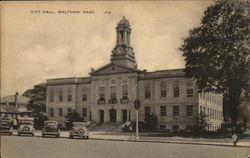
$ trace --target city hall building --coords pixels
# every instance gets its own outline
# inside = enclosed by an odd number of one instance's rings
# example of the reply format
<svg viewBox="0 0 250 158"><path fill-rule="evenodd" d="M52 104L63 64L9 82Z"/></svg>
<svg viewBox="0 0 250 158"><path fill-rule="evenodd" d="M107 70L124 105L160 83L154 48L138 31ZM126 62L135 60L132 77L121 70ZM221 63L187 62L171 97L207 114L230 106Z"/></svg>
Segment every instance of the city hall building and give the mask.
<svg viewBox="0 0 250 158"><path fill-rule="evenodd" d="M222 120L222 95L213 93L199 93L194 79L185 77L183 69L161 70L150 72L138 70L136 62L134 49L131 46L130 35L131 37L131 27L128 20L123 17L117 25L116 30L117 35L116 40L116 45L112 51L110 63L99 68L91 71L89 77L79 77L51 79L47 79L46 100L46 110L47 114L51 120L56 120L63 125L65 125L65 115L74 110L78 112L84 121L90 121L104 123L122 123L128 121L132 121L136 118L135 114L134 101L137 97L141 102L141 106L139 110L139 120L143 120L147 114L156 114L158 121L157 128L176 129L184 129L192 126L196 117L201 113L207 114L209 121L209 125L208 130L215 130L220 127Z"/></svg>

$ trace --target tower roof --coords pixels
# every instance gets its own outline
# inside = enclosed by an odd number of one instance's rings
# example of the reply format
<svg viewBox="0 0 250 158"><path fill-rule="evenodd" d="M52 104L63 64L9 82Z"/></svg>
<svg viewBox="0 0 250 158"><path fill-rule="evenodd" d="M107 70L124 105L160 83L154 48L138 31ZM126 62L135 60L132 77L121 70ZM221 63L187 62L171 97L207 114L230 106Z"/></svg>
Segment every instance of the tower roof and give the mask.
<svg viewBox="0 0 250 158"><path fill-rule="evenodd" d="M129 22L125 17L126 16L123 16L123 18L119 21L118 26L122 26L120 25L125 26L131 27L130 26Z"/></svg>

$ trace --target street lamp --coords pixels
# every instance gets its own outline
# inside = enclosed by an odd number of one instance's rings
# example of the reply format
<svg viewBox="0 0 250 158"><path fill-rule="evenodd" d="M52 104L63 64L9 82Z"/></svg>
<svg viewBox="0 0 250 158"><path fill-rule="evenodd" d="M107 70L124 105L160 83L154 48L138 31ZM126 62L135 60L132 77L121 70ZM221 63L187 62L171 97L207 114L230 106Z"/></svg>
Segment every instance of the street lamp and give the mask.
<svg viewBox="0 0 250 158"><path fill-rule="evenodd" d="M136 140L139 140L139 117L138 114L139 116L138 112L140 107L140 100L139 99L135 99L134 104L134 106L136 110Z"/></svg>

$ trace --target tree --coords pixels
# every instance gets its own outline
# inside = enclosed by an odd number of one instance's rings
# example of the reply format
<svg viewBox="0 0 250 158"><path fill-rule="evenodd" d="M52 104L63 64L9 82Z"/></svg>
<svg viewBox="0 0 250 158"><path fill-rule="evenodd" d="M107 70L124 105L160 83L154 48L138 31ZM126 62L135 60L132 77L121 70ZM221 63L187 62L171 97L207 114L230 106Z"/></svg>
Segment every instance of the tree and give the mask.
<svg viewBox="0 0 250 158"><path fill-rule="evenodd" d="M69 113L65 116L66 120L66 125L67 129L70 129L72 126L73 122L82 122L83 120L83 118L81 118L79 113L77 113L74 109L73 111Z"/></svg>
<svg viewBox="0 0 250 158"><path fill-rule="evenodd" d="M205 132L206 128L209 124L209 120L207 115L204 113L200 113L199 116L194 119L194 125L192 129L192 132L196 134L201 134Z"/></svg>
<svg viewBox="0 0 250 158"><path fill-rule="evenodd" d="M196 79L199 90L201 92L213 91L219 93L223 93L228 97L230 105L227 105L230 110L230 116L232 125L235 127L239 116L239 107L242 90L249 94L249 75L250 62L249 58L250 42L250 15L249 11L250 3L248 0L218 0L212 5L208 7L203 16L200 25L189 32L189 37L185 38L183 43L180 49L183 53L186 62L184 71L187 77L192 77Z"/></svg>
<svg viewBox="0 0 250 158"><path fill-rule="evenodd" d="M34 117L34 122L35 128L39 129L43 127L43 125L44 121L48 120L48 116L47 118L45 111L46 113L46 84L44 83L42 83L40 84L35 85L33 89L29 89L24 92L23 95L24 96L25 96L31 99L30 100L27 106L27 109L32 112L31 113L30 116L33 117Z"/></svg>
<svg viewBox="0 0 250 158"><path fill-rule="evenodd" d="M244 96L240 99L242 100L240 107L240 119L241 119L244 130L244 132L247 128L247 124L250 120L249 118L250 114L248 109L250 102L250 98L248 96Z"/></svg>
<svg viewBox="0 0 250 158"><path fill-rule="evenodd" d="M35 101L35 99L31 99L28 104L27 109L32 112L31 113L30 116L33 117L34 117L34 125L36 129L41 129L43 127L44 121L48 120L48 118L45 112L45 108L46 108L44 103L42 103L39 101Z"/></svg>

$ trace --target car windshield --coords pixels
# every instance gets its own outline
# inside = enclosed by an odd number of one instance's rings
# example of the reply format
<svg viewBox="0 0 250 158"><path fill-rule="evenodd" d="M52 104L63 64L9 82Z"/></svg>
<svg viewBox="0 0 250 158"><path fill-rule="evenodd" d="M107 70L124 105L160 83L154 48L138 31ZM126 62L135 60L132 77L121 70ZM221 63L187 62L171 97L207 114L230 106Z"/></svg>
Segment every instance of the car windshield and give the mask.
<svg viewBox="0 0 250 158"><path fill-rule="evenodd" d="M0 124L3 125L9 125L11 123L7 121L1 121Z"/></svg>
<svg viewBox="0 0 250 158"><path fill-rule="evenodd" d="M20 125L33 125L33 122L29 122L25 121L27 122L20 122Z"/></svg>
<svg viewBox="0 0 250 158"><path fill-rule="evenodd" d="M45 126L57 126L57 123L53 122L47 122L46 121Z"/></svg>
<svg viewBox="0 0 250 158"><path fill-rule="evenodd" d="M86 125L83 123L74 123L73 126L76 127L82 127Z"/></svg>

